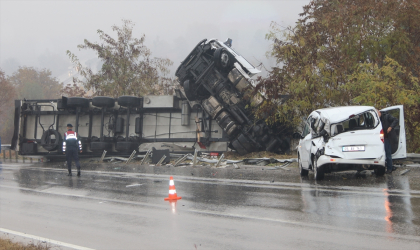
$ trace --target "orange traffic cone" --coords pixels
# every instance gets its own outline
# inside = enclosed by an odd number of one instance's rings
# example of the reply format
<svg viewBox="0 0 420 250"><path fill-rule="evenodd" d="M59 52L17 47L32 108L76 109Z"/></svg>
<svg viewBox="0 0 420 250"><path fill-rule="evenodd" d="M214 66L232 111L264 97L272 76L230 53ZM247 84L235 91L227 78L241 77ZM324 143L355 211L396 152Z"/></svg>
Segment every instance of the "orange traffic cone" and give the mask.
<svg viewBox="0 0 420 250"><path fill-rule="evenodd" d="M174 200L178 200L182 198L183 197L178 197L176 191L172 175L170 178L169 185L169 196L163 200L166 200L164 201Z"/></svg>

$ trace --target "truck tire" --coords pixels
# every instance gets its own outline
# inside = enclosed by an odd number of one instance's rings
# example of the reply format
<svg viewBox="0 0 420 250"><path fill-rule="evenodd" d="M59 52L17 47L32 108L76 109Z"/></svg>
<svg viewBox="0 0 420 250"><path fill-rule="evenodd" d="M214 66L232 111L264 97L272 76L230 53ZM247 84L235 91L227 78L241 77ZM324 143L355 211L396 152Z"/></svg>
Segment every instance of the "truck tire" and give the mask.
<svg viewBox="0 0 420 250"><path fill-rule="evenodd" d="M238 140L234 140L232 143L233 148L241 155L245 155L245 154L249 153L240 143Z"/></svg>
<svg viewBox="0 0 420 250"><path fill-rule="evenodd" d="M116 150L119 152L130 153L134 150L138 150L139 143L135 142L118 141L116 145Z"/></svg>
<svg viewBox="0 0 420 250"><path fill-rule="evenodd" d="M118 103L120 106L129 107L127 106L134 107L139 107L141 103L141 98L133 96L120 96L118 99Z"/></svg>
<svg viewBox="0 0 420 250"><path fill-rule="evenodd" d="M89 99L81 97L69 97L67 100L67 106L70 107L89 107Z"/></svg>
<svg viewBox="0 0 420 250"><path fill-rule="evenodd" d="M91 151L96 152L103 152L105 149L108 152L112 151L112 149L113 143L107 142L102 142L98 141L100 142L92 142L90 143L90 147Z"/></svg>
<svg viewBox="0 0 420 250"><path fill-rule="evenodd" d="M241 144L248 152L251 152L255 151L255 147L256 148L254 143L243 134L241 134L238 138L238 140Z"/></svg>
<svg viewBox="0 0 420 250"><path fill-rule="evenodd" d="M214 61L217 68L221 70L227 70L231 68L231 65L233 65L233 61L232 57L228 51L225 48L221 47L223 48L218 48L214 53Z"/></svg>
<svg viewBox="0 0 420 250"><path fill-rule="evenodd" d="M42 136L41 139L41 145L45 150L49 151L53 151L61 148L61 143L62 141L60 133L56 130L52 129L48 129L50 130L45 131ZM55 139L51 139L51 135L55 135Z"/></svg>
<svg viewBox="0 0 420 250"><path fill-rule="evenodd" d="M98 107L106 107L110 108L114 107L115 103L115 99L110 97L104 96L96 96L98 97L93 97L92 101L92 105Z"/></svg>

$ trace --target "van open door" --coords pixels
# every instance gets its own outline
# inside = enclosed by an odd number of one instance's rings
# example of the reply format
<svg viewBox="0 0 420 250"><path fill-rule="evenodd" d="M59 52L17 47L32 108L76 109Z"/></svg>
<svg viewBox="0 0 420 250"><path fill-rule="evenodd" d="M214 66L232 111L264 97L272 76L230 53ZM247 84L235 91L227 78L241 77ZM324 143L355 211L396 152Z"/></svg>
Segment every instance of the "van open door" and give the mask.
<svg viewBox="0 0 420 250"><path fill-rule="evenodd" d="M397 105L399 106L394 106L390 107L380 110L381 112L384 111L391 115L399 120L399 123L394 130L396 134L396 138L395 140L391 140L391 145L392 159L402 159L406 158L407 154L406 149L406 137L404 119L404 112L403 105Z"/></svg>

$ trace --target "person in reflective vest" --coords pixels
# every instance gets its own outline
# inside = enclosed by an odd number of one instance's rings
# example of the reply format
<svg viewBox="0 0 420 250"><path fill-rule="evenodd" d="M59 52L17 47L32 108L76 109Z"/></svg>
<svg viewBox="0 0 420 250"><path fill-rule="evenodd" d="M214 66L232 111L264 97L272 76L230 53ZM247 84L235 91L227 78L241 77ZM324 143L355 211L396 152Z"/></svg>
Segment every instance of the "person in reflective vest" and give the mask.
<svg viewBox="0 0 420 250"><path fill-rule="evenodd" d="M64 135L63 147L63 151L66 155L67 164L68 168L68 176L72 176L71 165L73 159L74 159L77 169L77 176L81 176L80 168L80 164L79 159L78 152L82 153L82 145L80 140L79 140L77 132L72 131L72 124L67 124L67 130L68 130Z"/></svg>

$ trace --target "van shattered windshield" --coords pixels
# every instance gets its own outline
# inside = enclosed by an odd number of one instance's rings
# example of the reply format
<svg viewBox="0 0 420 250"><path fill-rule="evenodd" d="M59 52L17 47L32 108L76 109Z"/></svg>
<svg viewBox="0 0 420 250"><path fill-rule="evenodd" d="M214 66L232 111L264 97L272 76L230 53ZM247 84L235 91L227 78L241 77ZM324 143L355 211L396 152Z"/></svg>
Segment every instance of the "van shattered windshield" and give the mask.
<svg viewBox="0 0 420 250"><path fill-rule="evenodd" d="M334 136L338 134L350 131L372 129L379 125L379 119L375 110L370 110L363 113L356 115L350 115L348 119L341 122L332 124L331 127L331 136Z"/></svg>

